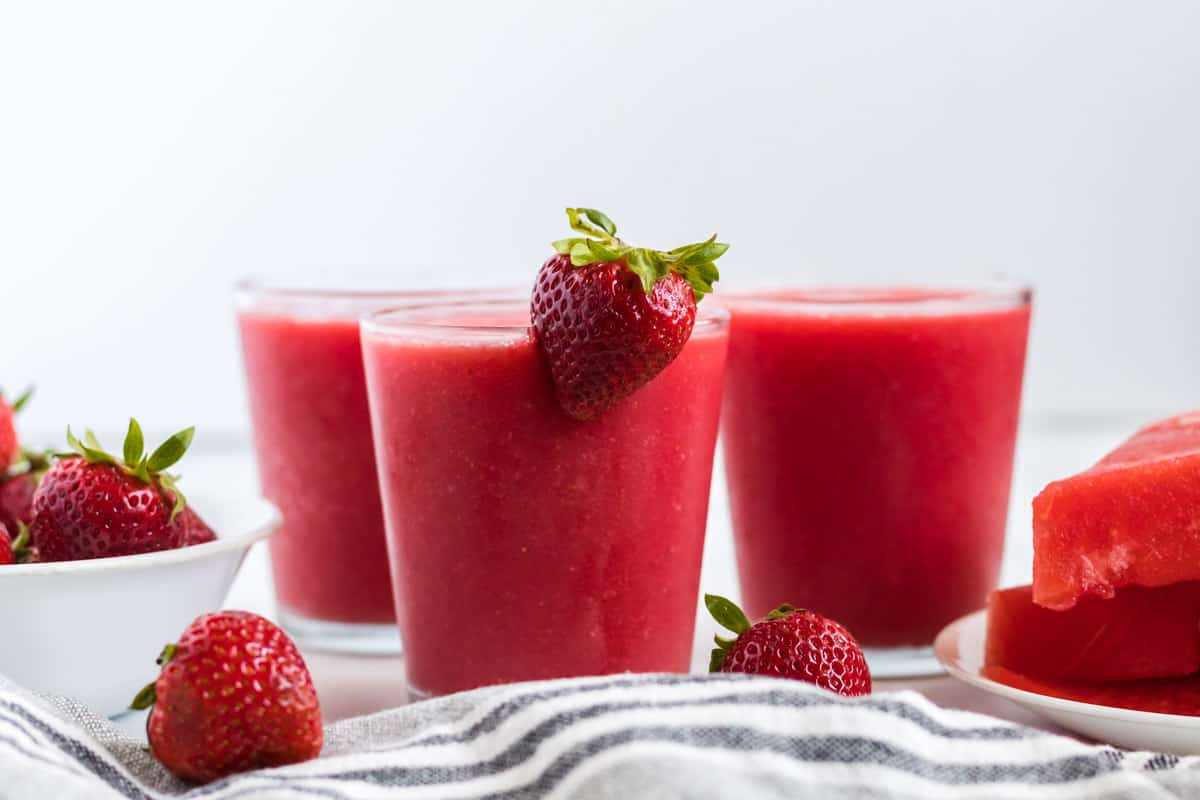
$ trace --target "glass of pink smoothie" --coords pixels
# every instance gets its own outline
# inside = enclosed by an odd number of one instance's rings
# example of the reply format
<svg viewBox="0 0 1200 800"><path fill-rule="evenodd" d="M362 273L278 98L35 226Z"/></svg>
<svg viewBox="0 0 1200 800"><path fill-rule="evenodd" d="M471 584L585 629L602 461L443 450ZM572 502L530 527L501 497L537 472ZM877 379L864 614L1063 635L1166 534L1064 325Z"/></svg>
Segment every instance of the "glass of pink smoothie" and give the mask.
<svg viewBox="0 0 1200 800"><path fill-rule="evenodd" d="M303 645L356 652L399 652L399 646L359 337L358 317L397 303L436 302L450 296L443 292L361 291L302 289L244 280L236 289L236 302L259 473L264 495L282 510L285 525L269 544L280 621Z"/></svg>
<svg viewBox="0 0 1200 800"><path fill-rule="evenodd" d="M653 380L597 419L582 423L569 418L558 405L551 379L529 330L529 301L412 306L369 316L363 320L363 346L394 585L409 686L417 694L442 694L497 683L632 671L687 672L690 661L714 449L719 417L729 318L706 303L681 354Z"/></svg>
<svg viewBox="0 0 1200 800"><path fill-rule="evenodd" d="M779 290L721 296L733 319L721 426L742 596L752 619L785 602L813 609L844 623L865 648L872 673L881 677L937 671L929 646L938 631L955 618L983 606L998 577L1005 531L1032 297L1028 287L999 285L956 288L867 288Z"/></svg>

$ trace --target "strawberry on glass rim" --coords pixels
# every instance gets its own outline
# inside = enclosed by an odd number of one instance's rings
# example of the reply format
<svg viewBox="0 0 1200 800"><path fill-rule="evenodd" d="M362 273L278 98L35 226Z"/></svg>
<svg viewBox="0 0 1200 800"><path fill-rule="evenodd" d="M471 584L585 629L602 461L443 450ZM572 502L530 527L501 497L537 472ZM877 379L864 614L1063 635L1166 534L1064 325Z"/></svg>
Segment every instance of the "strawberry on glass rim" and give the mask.
<svg viewBox="0 0 1200 800"><path fill-rule="evenodd" d="M690 337L695 320L697 303L711 291L720 274L714 262L730 247L712 238L666 251L635 247L616 237L617 226L602 212L587 208L567 208L571 228L582 235L553 242L557 254L545 262L539 272L532 295L531 318L534 336L546 358L560 405L569 416L582 421L593 419L649 382L676 358Z"/></svg>

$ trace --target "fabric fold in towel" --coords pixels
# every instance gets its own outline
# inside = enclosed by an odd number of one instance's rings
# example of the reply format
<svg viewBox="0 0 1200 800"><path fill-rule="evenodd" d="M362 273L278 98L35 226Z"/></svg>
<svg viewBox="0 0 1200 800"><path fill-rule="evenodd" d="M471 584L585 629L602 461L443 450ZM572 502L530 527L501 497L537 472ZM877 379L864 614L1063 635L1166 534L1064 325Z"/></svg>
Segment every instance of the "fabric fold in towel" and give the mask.
<svg viewBox="0 0 1200 800"><path fill-rule="evenodd" d="M942 709L910 691L847 700L799 682L731 675L623 675L492 687L330 724L322 758L302 764L240 775L198 788L176 780L155 762L145 746L68 699L36 697L0 677L0 799L13 800L124 798L281 798L439 798L754 798L764 800L804 797L1025 798L1196 796L1200 791L1200 760L1091 745L972 713Z"/></svg>

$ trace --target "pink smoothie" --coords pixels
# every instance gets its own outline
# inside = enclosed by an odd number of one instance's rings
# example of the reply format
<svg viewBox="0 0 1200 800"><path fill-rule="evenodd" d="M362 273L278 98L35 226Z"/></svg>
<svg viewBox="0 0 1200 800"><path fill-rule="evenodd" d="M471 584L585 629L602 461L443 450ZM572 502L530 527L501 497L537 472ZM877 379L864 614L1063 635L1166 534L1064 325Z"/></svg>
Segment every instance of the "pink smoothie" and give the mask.
<svg viewBox="0 0 1200 800"><path fill-rule="evenodd" d="M353 313L344 319L314 318L243 310L239 319L259 472L264 494L284 513L284 528L269 541L278 601L288 611L315 620L349 623L387 623L395 619L357 322Z"/></svg>
<svg viewBox="0 0 1200 800"><path fill-rule="evenodd" d="M442 322L472 321L485 326L473 331L427 324L403 324L399 314L365 323L363 341L408 682L418 691L439 694L504 682L632 671L688 671L727 339L724 318L717 313L698 325L680 356L651 382L601 418L577 423L562 412L537 348L527 333L527 304L487 308L465 308Z"/></svg>
<svg viewBox="0 0 1200 800"><path fill-rule="evenodd" d="M1028 296L973 298L961 292L877 290L816 293L789 292L726 299L732 320L722 431L742 593L748 615L757 616L784 602L815 609L844 623L864 646L928 645L944 624L983 605L998 576L1005 529L1030 312Z"/></svg>

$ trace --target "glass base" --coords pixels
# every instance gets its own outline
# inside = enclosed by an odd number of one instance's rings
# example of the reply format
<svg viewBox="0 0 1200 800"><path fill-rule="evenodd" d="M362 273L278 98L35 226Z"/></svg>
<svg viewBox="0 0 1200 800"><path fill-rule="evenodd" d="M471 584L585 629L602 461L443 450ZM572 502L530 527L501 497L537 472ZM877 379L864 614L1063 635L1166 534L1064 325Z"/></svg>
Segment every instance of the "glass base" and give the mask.
<svg viewBox="0 0 1200 800"><path fill-rule="evenodd" d="M864 648L864 654L873 679L922 677L943 674L944 670L935 657L932 646L919 647L873 648Z"/></svg>
<svg viewBox="0 0 1200 800"><path fill-rule="evenodd" d="M391 623L380 624L366 623L345 623L313 619L279 607L277 613L281 627L292 637L300 648L352 654L391 656L400 654L402 650L397 624Z"/></svg>
<svg viewBox="0 0 1200 800"><path fill-rule="evenodd" d="M405 686L408 696L410 702L417 702L435 697L433 693L418 688L407 682L406 681Z"/></svg>

